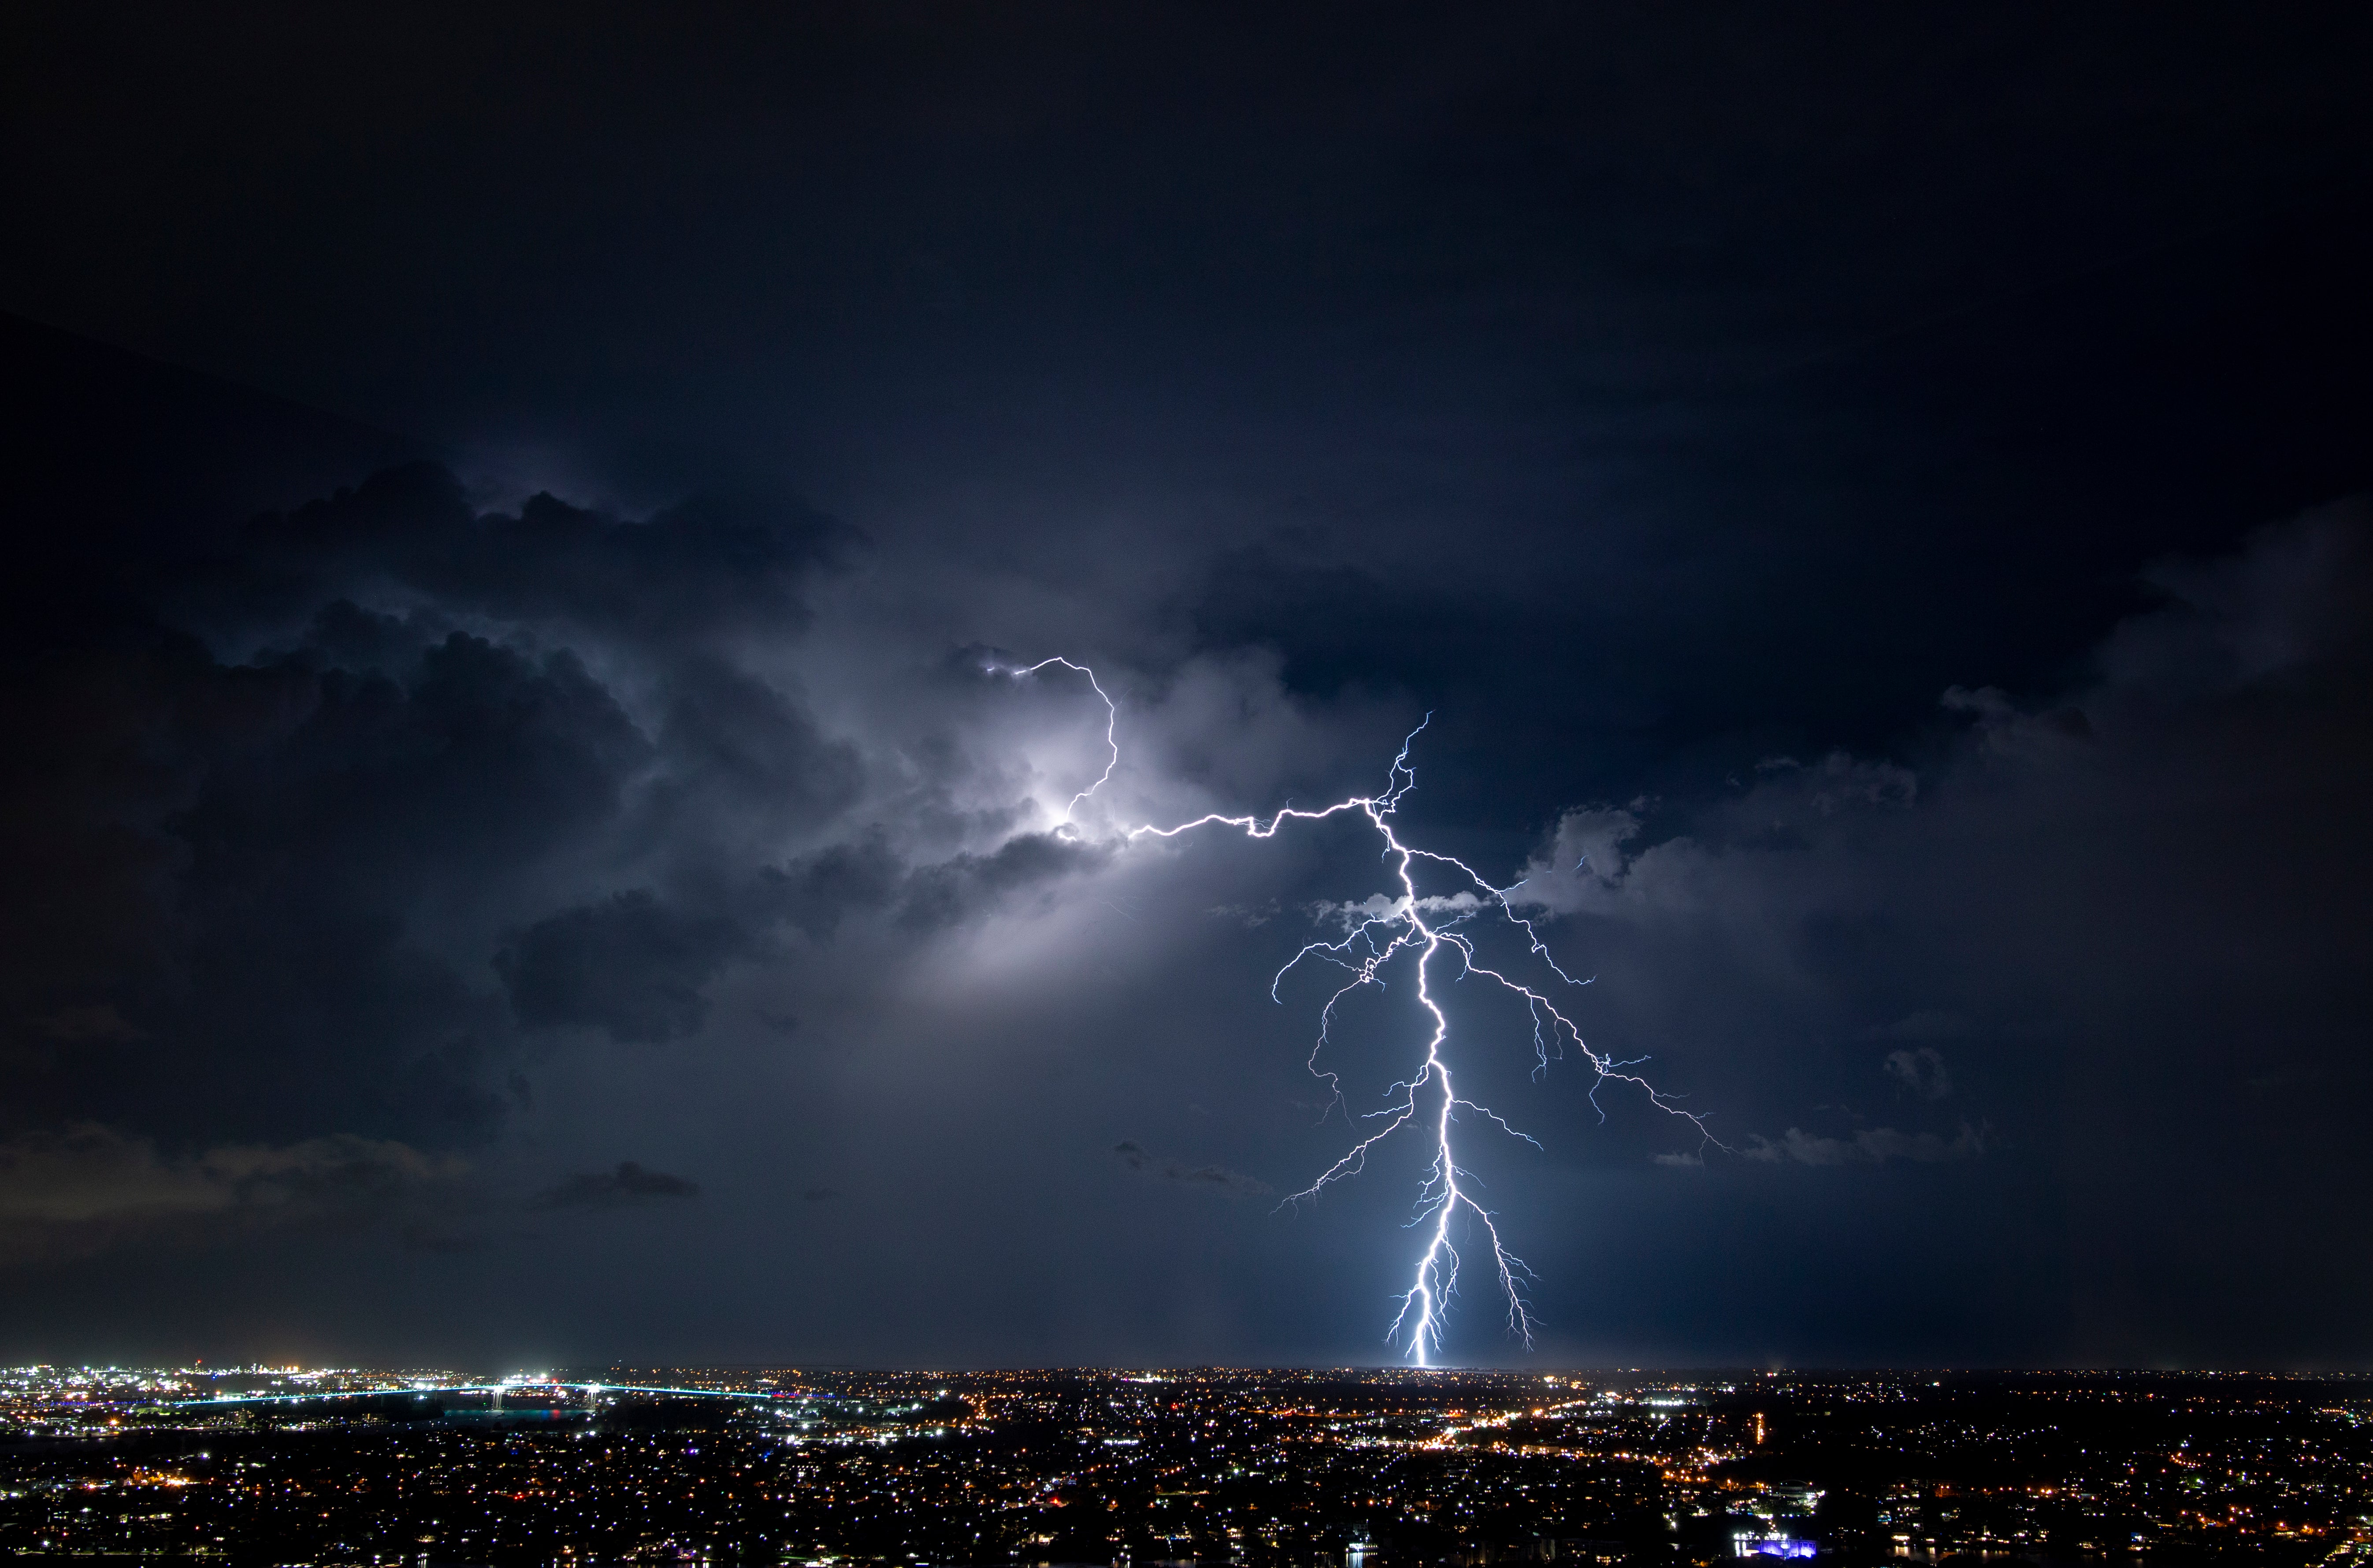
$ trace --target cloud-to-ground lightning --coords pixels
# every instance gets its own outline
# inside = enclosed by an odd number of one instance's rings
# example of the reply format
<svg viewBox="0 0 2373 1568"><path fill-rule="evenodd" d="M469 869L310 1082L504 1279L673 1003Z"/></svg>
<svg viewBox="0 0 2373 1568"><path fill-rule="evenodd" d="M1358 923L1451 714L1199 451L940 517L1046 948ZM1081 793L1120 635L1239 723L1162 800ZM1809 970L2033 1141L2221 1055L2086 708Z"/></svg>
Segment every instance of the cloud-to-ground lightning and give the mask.
<svg viewBox="0 0 2373 1568"><path fill-rule="evenodd" d="M1421 1058L1413 1071L1389 1087L1397 1098L1364 1118L1384 1124L1361 1140L1286 1203L1313 1200L1331 1183L1361 1172L1370 1151L1412 1123L1432 1132L1432 1153L1410 1222L1426 1238L1386 1336L1403 1341L1414 1364L1427 1366L1442 1342L1444 1315L1456 1292L1462 1258L1452 1238L1452 1223L1466 1210L1487 1238L1510 1329L1530 1346L1534 1321L1525 1288L1533 1274L1504 1245L1493 1214L1469 1190L1473 1176L1456 1162L1453 1130L1463 1110L1537 1148L1539 1144L1487 1106L1458 1093L1446 1054L1451 1023L1433 989L1433 961L1446 950L1455 957L1457 977L1483 978L1525 1002L1530 1015L1537 1077L1572 1044L1595 1074L1590 1099L1609 1081L1635 1087L1654 1107L1689 1122L1703 1141L1718 1143L1700 1116L1681 1107L1632 1069L1642 1064L1596 1051L1549 995L1479 962L1475 942L1461 927L1493 913L1522 932L1532 956L1566 987L1584 985L1559 965L1530 919L1519 914L1511 897L1522 883L1498 888L1461 860L1405 843L1393 819L1417 780L1409 752L1432 718L1430 713L1403 741L1382 791L1315 808L1283 807L1268 817L1214 813L1170 826L1140 825L1125 830L1128 839L1173 838L1207 827L1231 827L1255 838L1271 838L1289 822L1318 822L1357 813L1375 829L1399 895L1343 907L1350 929L1340 942L1307 943L1272 977L1273 1001L1286 976L1308 959L1338 965L1351 975L1326 1001L1308 1066L1343 1106L1339 1074L1322 1066L1338 1005L1356 989L1384 984L1383 971L1397 958L1413 964L1417 1001L1430 1023ZM1027 667L994 667L1019 679L1057 664L1084 675L1107 709L1108 760L1101 777L1072 798L1061 819L1067 827L1079 806L1109 781L1119 761L1116 706L1089 668L1058 656ZM1457 884L1454 893L1420 893L1419 864L1442 870Z"/></svg>

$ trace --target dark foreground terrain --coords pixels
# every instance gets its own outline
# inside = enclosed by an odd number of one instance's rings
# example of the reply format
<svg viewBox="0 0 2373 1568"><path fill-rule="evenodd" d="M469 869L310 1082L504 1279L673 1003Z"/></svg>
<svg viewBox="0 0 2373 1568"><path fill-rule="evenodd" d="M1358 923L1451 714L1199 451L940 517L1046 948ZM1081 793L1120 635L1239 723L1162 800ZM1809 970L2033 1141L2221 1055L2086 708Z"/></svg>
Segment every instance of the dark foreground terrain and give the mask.
<svg viewBox="0 0 2373 1568"><path fill-rule="evenodd" d="M604 1562L1222 1564L1367 1568L1564 1562L1626 1568L1770 1555L1841 1562L2373 1563L2373 1383L2330 1378L2094 1374L1520 1375L1374 1371L867 1375L772 1370L611 1369L490 1387L448 1374L69 1372L41 1367L12 1374L0 1450L0 1550L39 1559L203 1556L234 1562L583 1563Z"/></svg>

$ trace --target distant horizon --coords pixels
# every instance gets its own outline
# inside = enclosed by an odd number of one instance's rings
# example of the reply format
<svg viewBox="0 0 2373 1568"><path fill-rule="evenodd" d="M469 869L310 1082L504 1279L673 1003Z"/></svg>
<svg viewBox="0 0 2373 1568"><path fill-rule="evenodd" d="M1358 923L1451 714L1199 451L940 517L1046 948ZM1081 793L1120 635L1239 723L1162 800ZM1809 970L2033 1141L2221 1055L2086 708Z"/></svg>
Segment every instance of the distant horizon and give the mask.
<svg viewBox="0 0 2373 1568"><path fill-rule="evenodd" d="M1399 1363L1154 1363L969 1364L836 1363L816 1361L622 1361L555 1363L497 1370L464 1363L392 1362L210 1363L204 1362L20 1362L0 1365L0 1373L44 1368L134 1372L170 1371L228 1376L342 1372L362 1374L473 1373L495 1382L555 1377L560 1374L604 1371L685 1371L723 1374L801 1372L876 1374L889 1375L1032 1374L1131 1375L1306 1373L1386 1373L1417 1376L1469 1375L1544 1377L1738 1377L1745 1378L2023 1375L2322 1378L2373 1378L2373 1367L2277 1368L2270 1367L2019 1365L1771 1366L1722 1365L1609 1366L1479 1363L1420 1367Z"/></svg>

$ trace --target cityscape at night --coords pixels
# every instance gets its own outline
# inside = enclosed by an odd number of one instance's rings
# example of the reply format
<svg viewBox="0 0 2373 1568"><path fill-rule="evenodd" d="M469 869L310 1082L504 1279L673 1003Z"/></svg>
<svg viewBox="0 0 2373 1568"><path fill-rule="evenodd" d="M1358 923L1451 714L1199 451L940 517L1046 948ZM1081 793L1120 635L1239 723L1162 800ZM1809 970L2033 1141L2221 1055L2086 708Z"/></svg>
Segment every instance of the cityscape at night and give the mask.
<svg viewBox="0 0 2373 1568"><path fill-rule="evenodd" d="M1698 1566L1761 1556L1850 1563L2345 1564L2373 1561L2373 1378L2148 1374L1505 1373L1350 1369L877 1373L798 1369L613 1368L478 1380L443 1373L257 1369L19 1369L8 1374L0 1455L0 1549L34 1561L205 1556L233 1562L582 1564L603 1562L1222 1565L1258 1568L1479 1568L1487 1563Z"/></svg>
<svg viewBox="0 0 2373 1568"><path fill-rule="evenodd" d="M2373 1568L2373 5L2034 0L15 0L0 11L0 1559L91 1568Z"/></svg>

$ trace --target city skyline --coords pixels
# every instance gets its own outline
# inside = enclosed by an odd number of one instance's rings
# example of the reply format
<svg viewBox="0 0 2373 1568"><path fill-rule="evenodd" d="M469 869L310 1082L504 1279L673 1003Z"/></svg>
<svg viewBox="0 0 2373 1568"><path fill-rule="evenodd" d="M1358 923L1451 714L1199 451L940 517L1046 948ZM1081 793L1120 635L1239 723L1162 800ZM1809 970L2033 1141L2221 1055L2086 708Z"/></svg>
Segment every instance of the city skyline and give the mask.
<svg viewBox="0 0 2373 1568"><path fill-rule="evenodd" d="M32 1555L208 1555L239 1562L341 1561L1108 1563L1231 1562L1285 1568L1577 1562L1602 1568L1817 1557L1834 1563L1935 1563L1970 1552L2046 1561L2360 1562L2373 1555L2366 1458L2373 1386L2362 1377L2115 1374L1561 1374L1207 1368L1125 1374L1084 1369L913 1374L614 1369L599 1391L524 1382L499 1395L414 1372L377 1387L359 1373L251 1373L228 1397L194 1398L188 1374L93 1380L18 1369L0 1373L0 1546Z"/></svg>

